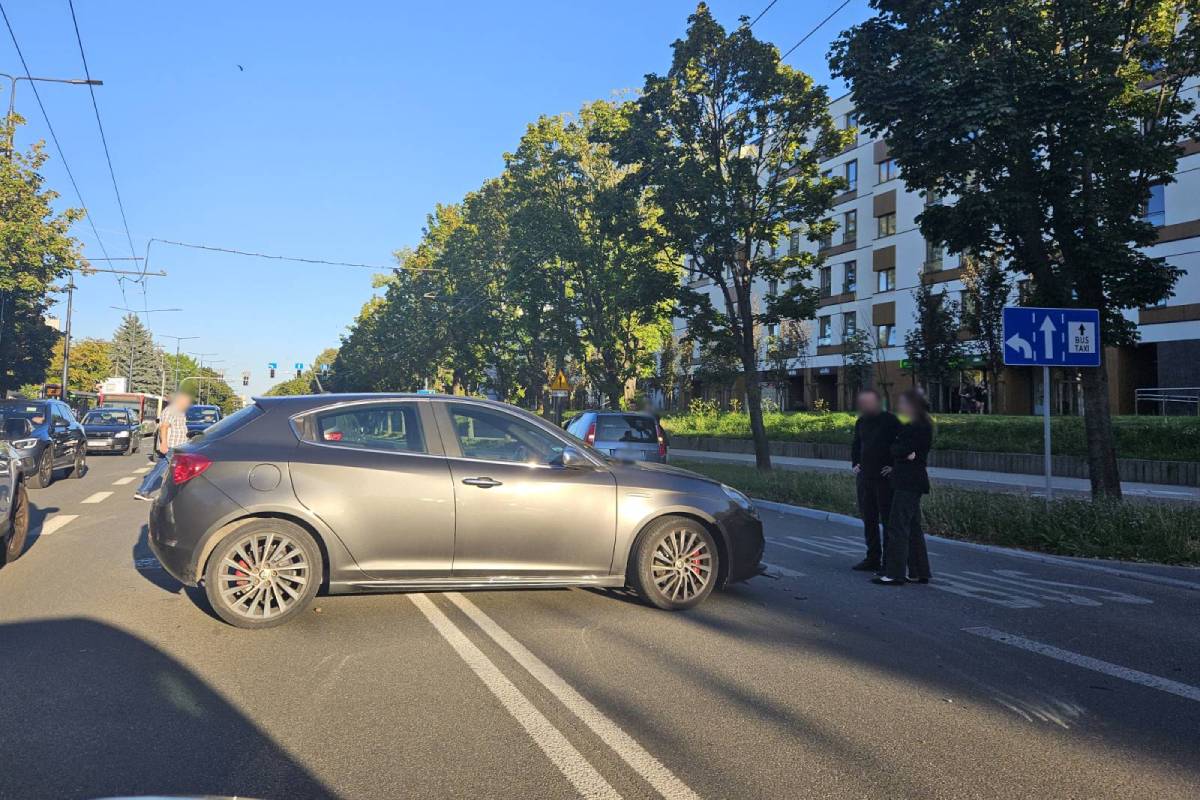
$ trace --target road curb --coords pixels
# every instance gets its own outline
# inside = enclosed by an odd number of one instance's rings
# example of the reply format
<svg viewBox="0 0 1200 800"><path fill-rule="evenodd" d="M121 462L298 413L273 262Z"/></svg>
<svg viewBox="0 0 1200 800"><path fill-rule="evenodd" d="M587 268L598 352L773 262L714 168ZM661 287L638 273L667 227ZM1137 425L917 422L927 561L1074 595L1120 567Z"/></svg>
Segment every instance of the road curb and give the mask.
<svg viewBox="0 0 1200 800"><path fill-rule="evenodd" d="M1200 591L1200 568L1180 568L1196 570L1198 580L1190 580L1127 569L1115 566L1126 562L1064 557L1000 546L977 543L927 534L927 539L940 543L1053 565L1080 568L1153 583L1196 591ZM861 519L854 516L756 498L751 498L757 507L783 514L856 527L862 526Z"/></svg>

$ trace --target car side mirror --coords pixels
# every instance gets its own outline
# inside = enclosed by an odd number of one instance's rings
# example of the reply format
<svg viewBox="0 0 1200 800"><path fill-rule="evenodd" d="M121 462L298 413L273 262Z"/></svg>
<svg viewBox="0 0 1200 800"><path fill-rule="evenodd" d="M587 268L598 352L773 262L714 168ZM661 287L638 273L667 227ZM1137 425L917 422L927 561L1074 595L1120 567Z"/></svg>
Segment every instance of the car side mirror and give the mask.
<svg viewBox="0 0 1200 800"><path fill-rule="evenodd" d="M578 469L590 466L590 461L577 449L567 445L551 463L550 465L565 469Z"/></svg>

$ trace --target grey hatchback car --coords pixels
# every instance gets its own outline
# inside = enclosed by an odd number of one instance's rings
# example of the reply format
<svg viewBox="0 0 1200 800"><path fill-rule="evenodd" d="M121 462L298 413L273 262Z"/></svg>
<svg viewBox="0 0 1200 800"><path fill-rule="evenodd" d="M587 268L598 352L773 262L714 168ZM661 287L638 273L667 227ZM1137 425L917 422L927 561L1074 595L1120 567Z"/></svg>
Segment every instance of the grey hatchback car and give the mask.
<svg viewBox="0 0 1200 800"><path fill-rule="evenodd" d="M498 402L440 395L323 395L258 399L174 451L165 481L150 510L149 545L165 569L186 585L202 585L217 616L240 628L277 626L302 612L320 588L331 593L513 587L630 587L659 609L684 609L698 604L716 588L759 574L764 542L761 523L751 502L740 492L697 474L664 465L617 461L583 444L538 416Z"/></svg>
<svg viewBox="0 0 1200 800"><path fill-rule="evenodd" d="M636 412L604 411L583 411L565 427L569 433L604 453L616 459L668 463L668 444L666 434L656 418L652 414Z"/></svg>

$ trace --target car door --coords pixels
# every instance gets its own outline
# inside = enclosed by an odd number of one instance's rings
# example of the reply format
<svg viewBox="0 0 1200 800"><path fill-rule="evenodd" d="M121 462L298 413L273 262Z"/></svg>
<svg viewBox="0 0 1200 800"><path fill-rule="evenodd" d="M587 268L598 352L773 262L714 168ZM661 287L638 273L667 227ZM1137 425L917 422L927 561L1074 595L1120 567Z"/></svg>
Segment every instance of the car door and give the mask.
<svg viewBox="0 0 1200 800"><path fill-rule="evenodd" d="M302 438L290 467L294 490L300 502L316 514L340 537L362 570L375 579L398 579L449 576L453 554L454 524L454 496L450 473L426 402L395 400L339 404L309 412L294 422Z"/></svg>
<svg viewBox="0 0 1200 800"><path fill-rule="evenodd" d="M581 469L565 469L552 463L568 441L518 414L480 403L439 401L434 404L453 482L456 515L453 573L456 577L505 576L520 577L609 575L615 542L616 493L614 476L600 464Z"/></svg>
<svg viewBox="0 0 1200 800"><path fill-rule="evenodd" d="M71 423L63 406L58 403L50 403L52 419L51 418L50 434L53 450L55 467L73 463L74 458L75 442L72 432Z"/></svg>

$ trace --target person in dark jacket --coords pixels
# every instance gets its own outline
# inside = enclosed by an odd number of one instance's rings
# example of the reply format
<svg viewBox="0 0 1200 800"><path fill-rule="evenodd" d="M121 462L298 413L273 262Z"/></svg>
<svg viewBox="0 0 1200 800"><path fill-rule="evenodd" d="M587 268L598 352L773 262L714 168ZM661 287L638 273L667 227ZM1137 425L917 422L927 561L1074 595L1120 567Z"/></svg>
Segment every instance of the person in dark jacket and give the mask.
<svg viewBox="0 0 1200 800"><path fill-rule="evenodd" d="M894 492L888 522L883 574L873 579L875 583L886 585L901 585L908 581L928 583L931 576L924 535L921 525L921 498L931 490L927 470L927 458L933 439L933 425L925 398L915 390L907 390L899 398L899 413L909 420L901 428L892 445L893 465L887 471Z"/></svg>
<svg viewBox="0 0 1200 800"><path fill-rule="evenodd" d="M895 415L883 409L879 393L870 388L858 392L855 403L860 415L856 421L851 456L852 469L857 477L857 498L859 511L864 523L864 534L867 552L864 560L853 566L853 570L877 572L881 568L885 536L881 536L880 524L888 521L892 499L892 489L883 471L892 466L893 459L891 447L902 425Z"/></svg>

